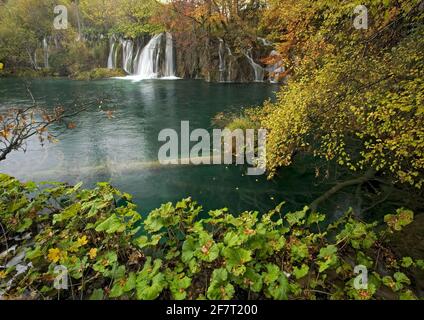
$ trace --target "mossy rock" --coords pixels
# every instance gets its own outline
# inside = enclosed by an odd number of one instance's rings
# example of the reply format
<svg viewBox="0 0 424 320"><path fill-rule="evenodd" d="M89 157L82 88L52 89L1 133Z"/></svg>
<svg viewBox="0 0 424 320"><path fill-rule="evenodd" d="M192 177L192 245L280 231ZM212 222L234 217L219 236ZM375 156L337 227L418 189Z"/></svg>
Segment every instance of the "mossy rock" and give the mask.
<svg viewBox="0 0 424 320"><path fill-rule="evenodd" d="M97 80L115 77L119 77L127 75L126 74L123 70L119 69L118 69L97 68L90 71L86 71L77 73L72 76L73 79L78 80Z"/></svg>

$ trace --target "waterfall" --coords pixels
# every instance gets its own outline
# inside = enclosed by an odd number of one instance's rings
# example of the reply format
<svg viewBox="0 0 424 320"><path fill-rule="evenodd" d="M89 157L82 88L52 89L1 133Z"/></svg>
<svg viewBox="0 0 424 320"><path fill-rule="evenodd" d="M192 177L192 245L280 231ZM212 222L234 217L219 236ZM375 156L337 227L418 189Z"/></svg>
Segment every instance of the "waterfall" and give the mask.
<svg viewBox="0 0 424 320"><path fill-rule="evenodd" d="M175 76L176 72L175 51L172 34L168 33L156 34L143 48L143 41L121 40L117 41L115 37L110 38L110 50L108 60L108 68L113 69L117 67L116 58L119 51L119 45L122 45L123 57L123 68L130 76L121 78L135 81L147 79L156 79L160 78L169 79L179 79Z"/></svg>
<svg viewBox="0 0 424 320"><path fill-rule="evenodd" d="M139 65L139 61L140 55L142 51L143 47L142 42L138 41L137 44L136 53L133 62L133 71L139 70L138 69Z"/></svg>
<svg viewBox="0 0 424 320"><path fill-rule="evenodd" d="M133 65L133 51L134 45L132 40L124 40L122 41L123 51L123 67L124 71L130 74L132 73Z"/></svg>
<svg viewBox="0 0 424 320"><path fill-rule="evenodd" d="M232 52L229 46L227 45L226 44L226 48L228 52L229 60L228 69L227 82L232 82L232 56L233 58Z"/></svg>
<svg viewBox="0 0 424 320"><path fill-rule="evenodd" d="M249 61L249 62L254 70L255 76L255 82L263 82L264 80L264 74L265 76L264 68L263 68L254 61L252 57L251 48L246 55L246 53L244 54Z"/></svg>
<svg viewBox="0 0 424 320"><path fill-rule="evenodd" d="M266 46L270 47L274 45L271 43L271 42L264 38L258 37L258 40L264 45L262 46Z"/></svg>
<svg viewBox="0 0 424 320"><path fill-rule="evenodd" d="M166 35L166 42L165 63L165 77L175 77L175 72L176 74L175 67L174 44L172 34L167 32Z"/></svg>
<svg viewBox="0 0 424 320"><path fill-rule="evenodd" d="M44 66L45 68L49 68L49 49L48 42L46 37L44 37L43 40L43 44L44 62Z"/></svg>
<svg viewBox="0 0 424 320"><path fill-rule="evenodd" d="M224 43L223 39L219 39L220 44L219 47L219 68L220 78L220 82L225 82L224 71L225 73L226 68L224 56L225 54L224 47Z"/></svg>
<svg viewBox="0 0 424 320"><path fill-rule="evenodd" d="M110 49L109 53L108 60L107 68L110 69L115 69L116 67L115 53L116 39L112 36L110 39Z"/></svg>
<svg viewBox="0 0 424 320"><path fill-rule="evenodd" d="M161 78L172 79L177 79L175 76L176 72L174 48L173 39L171 33L161 33L153 37L144 48L137 53L134 62L134 76L128 78L136 80L153 79ZM163 54L163 48L165 48L165 52Z"/></svg>
<svg viewBox="0 0 424 320"><path fill-rule="evenodd" d="M159 77L158 62L160 50L161 41L164 34L158 34L152 38L148 44L144 47L139 56L137 63L137 70L134 70L136 75L141 79L153 79Z"/></svg>

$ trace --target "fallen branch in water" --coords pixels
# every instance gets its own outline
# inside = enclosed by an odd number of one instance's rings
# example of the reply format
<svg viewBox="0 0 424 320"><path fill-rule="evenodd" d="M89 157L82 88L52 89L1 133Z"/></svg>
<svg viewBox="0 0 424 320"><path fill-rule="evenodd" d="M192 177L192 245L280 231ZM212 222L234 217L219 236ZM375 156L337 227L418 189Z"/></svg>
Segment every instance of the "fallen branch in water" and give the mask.
<svg viewBox="0 0 424 320"><path fill-rule="evenodd" d="M309 207L312 212L316 212L319 205L341 190L347 187L358 185L362 184L372 179L375 175L375 170L373 169L369 169L363 176L353 179L341 182L337 184L321 196L311 203Z"/></svg>

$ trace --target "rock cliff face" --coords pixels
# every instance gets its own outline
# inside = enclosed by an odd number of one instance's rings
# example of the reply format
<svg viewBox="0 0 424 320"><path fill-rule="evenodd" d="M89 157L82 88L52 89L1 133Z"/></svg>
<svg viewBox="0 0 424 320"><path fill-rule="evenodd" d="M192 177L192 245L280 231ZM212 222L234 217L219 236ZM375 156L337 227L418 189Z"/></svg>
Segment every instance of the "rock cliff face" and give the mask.
<svg viewBox="0 0 424 320"><path fill-rule="evenodd" d="M111 38L109 48L108 69L122 68L129 74L143 76L147 78L157 78L174 76L191 79L203 79L210 82L278 82L278 74L285 72L281 65L266 65L262 62L275 54L272 45L260 38L251 48L239 48L219 38L215 38L203 40L193 40L184 35L178 35L174 36L169 33L164 33L149 37L132 40L115 37Z"/></svg>
<svg viewBox="0 0 424 320"><path fill-rule="evenodd" d="M272 46L263 44L260 40L254 47L246 49L237 48L221 39L212 39L203 43L189 43L186 39L182 39L177 37L175 41L177 56L177 76L184 78L205 79L206 81L217 82L275 82L278 77L275 73L283 73L285 68L274 66L267 66L262 61L268 58L274 52Z"/></svg>

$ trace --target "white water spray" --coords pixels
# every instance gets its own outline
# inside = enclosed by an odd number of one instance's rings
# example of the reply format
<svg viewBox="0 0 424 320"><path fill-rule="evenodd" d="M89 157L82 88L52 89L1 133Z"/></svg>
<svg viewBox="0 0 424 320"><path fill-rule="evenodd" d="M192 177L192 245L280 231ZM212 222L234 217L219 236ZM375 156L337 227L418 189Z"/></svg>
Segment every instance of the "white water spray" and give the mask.
<svg viewBox="0 0 424 320"><path fill-rule="evenodd" d="M264 68L259 65L253 60L251 50L251 48L246 55L246 53L244 54L248 60L250 64L254 70L255 76L255 82L262 82L264 81L265 71L264 73Z"/></svg>
<svg viewBox="0 0 424 320"><path fill-rule="evenodd" d="M44 37L43 40L43 44L44 62L44 66L46 69L49 68L49 49L48 42L46 37Z"/></svg>

